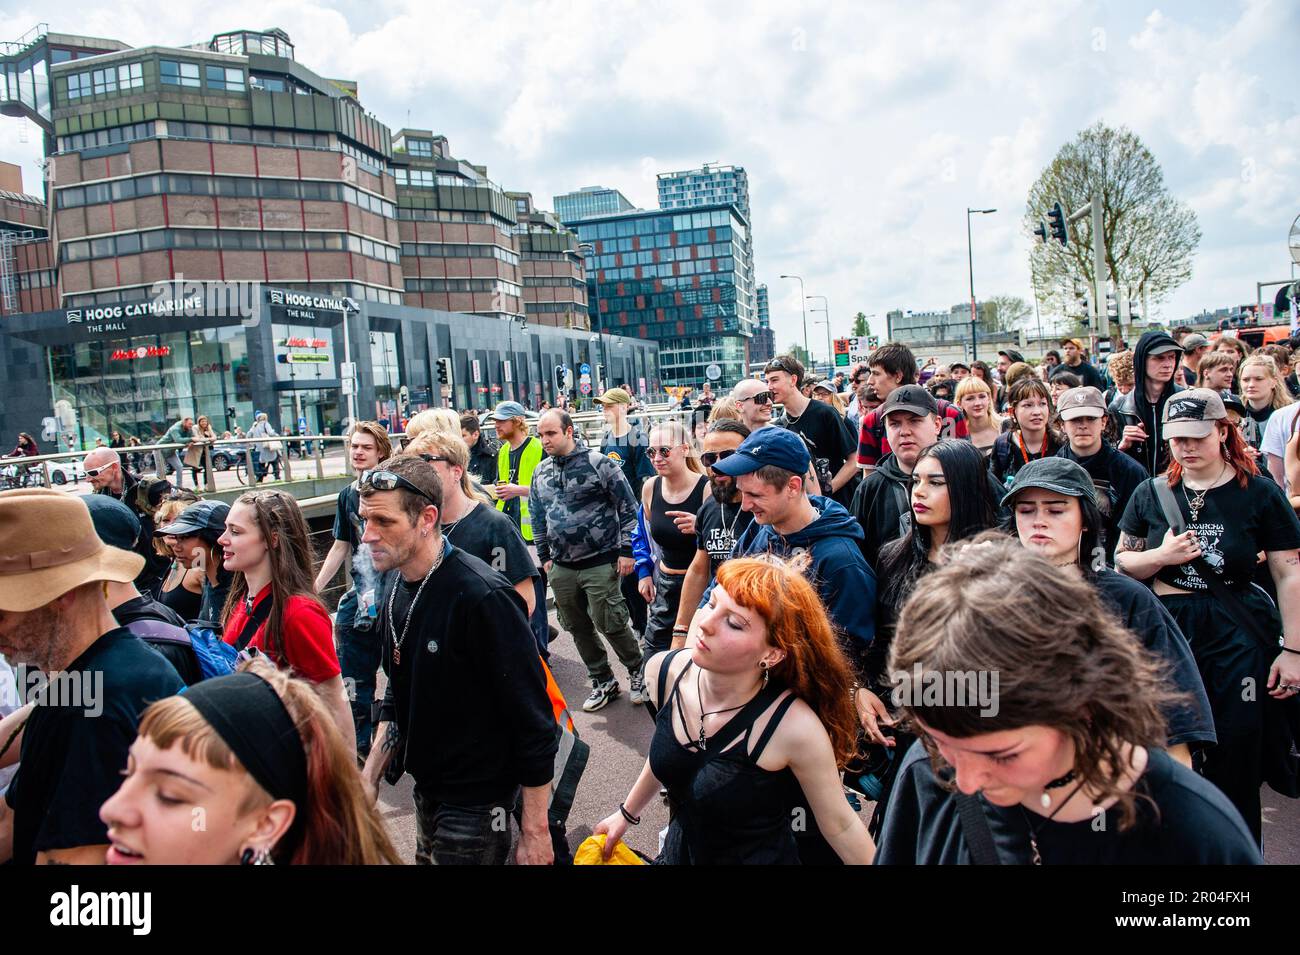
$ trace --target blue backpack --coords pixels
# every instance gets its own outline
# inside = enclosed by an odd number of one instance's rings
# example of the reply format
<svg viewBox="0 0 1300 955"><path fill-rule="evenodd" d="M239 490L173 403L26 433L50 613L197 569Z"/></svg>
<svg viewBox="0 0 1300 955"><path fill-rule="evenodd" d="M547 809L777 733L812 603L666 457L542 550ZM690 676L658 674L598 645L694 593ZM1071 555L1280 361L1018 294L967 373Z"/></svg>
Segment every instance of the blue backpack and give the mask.
<svg viewBox="0 0 1300 955"><path fill-rule="evenodd" d="M149 643L167 643L188 646L194 653L202 679L228 675L234 672L242 650L269 615L272 601L268 596L250 615L236 645L227 644L219 631L203 622L190 622L183 628L158 620L136 620L127 627L136 636Z"/></svg>

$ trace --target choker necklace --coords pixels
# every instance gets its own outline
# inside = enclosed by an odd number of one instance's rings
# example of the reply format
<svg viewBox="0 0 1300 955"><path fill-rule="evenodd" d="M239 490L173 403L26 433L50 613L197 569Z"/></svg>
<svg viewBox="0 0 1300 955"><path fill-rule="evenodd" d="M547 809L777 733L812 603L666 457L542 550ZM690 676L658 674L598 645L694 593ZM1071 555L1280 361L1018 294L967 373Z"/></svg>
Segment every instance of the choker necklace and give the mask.
<svg viewBox="0 0 1300 955"><path fill-rule="evenodd" d="M700 750L705 751L707 747L707 738L704 726L705 717L739 710L748 705L757 695L744 703L728 708L704 712L701 685L702 670L697 668L697 696L701 711L698 736L696 742Z"/></svg>
<svg viewBox="0 0 1300 955"><path fill-rule="evenodd" d="M1081 782L1039 826L1035 827L1027 811L1023 806L1020 807L1028 828L1033 865L1040 866L1044 864L1038 847L1037 836L1055 817L1083 788L1085 783ZM1073 770L1064 776L1045 785L1045 789L1057 788L1066 784L1076 776ZM1045 791L1042 798L1044 809L1050 804L1050 798Z"/></svg>
<svg viewBox="0 0 1300 955"><path fill-rule="evenodd" d="M1040 798L1040 802L1044 809L1050 808L1051 798L1048 791L1060 788L1072 782L1076 777L1076 772L1072 769L1062 776L1049 782L1044 785L1044 792Z"/></svg>

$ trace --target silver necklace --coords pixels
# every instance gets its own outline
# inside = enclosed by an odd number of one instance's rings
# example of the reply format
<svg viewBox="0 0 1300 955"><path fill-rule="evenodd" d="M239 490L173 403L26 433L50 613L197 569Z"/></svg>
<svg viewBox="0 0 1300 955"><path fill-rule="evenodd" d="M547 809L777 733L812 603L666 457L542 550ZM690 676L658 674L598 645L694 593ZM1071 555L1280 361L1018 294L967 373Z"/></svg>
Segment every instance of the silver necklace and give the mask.
<svg viewBox="0 0 1300 955"><path fill-rule="evenodd" d="M1191 513L1191 521L1194 523L1198 521L1200 512L1204 505L1208 491L1217 486L1227 468L1226 462L1215 480L1207 487L1198 491L1194 489L1189 493L1189 484L1185 477L1183 483L1184 495Z"/></svg>
<svg viewBox="0 0 1300 955"><path fill-rule="evenodd" d="M393 614L396 593L401 584L401 580L395 581L394 585L389 597L387 610L390 633L393 643L393 665L400 665L401 658L400 653L401 647L404 643L416 606L424 588L441 563L445 552L445 543L440 546L439 551L430 568L421 582L409 606L400 639L399 640L393 620Z"/></svg>
<svg viewBox="0 0 1300 955"><path fill-rule="evenodd" d="M442 533L445 539L450 540L450 533L471 514L478 505L478 502L471 502L469 509L456 520L442 525Z"/></svg>
<svg viewBox="0 0 1300 955"><path fill-rule="evenodd" d="M720 508L723 526L726 528L726 538L734 544L734 529L739 520L739 516L742 510L738 505L737 511L731 522L730 526L726 526L726 514L725 510L726 506L725 502L720 502Z"/></svg>

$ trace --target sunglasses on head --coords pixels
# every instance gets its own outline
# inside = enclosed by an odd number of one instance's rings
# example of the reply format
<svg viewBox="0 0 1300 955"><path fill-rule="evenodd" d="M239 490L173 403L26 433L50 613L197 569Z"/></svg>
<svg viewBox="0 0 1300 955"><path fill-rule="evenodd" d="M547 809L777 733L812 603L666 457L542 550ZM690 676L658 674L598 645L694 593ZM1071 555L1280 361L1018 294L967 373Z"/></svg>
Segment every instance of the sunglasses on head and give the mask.
<svg viewBox="0 0 1300 955"><path fill-rule="evenodd" d="M773 399L773 395L771 391L763 391L747 398L738 399L741 401L751 400L757 405L762 405L769 404Z"/></svg>
<svg viewBox="0 0 1300 955"><path fill-rule="evenodd" d="M429 494L395 472L384 469L372 469L363 473L360 482L361 487L369 487L379 491L390 491L401 488L423 497L435 506L439 505Z"/></svg>
<svg viewBox="0 0 1300 955"><path fill-rule="evenodd" d="M737 452L733 449L716 452L703 452L700 457L702 464L706 467L712 468L718 462L727 458Z"/></svg>

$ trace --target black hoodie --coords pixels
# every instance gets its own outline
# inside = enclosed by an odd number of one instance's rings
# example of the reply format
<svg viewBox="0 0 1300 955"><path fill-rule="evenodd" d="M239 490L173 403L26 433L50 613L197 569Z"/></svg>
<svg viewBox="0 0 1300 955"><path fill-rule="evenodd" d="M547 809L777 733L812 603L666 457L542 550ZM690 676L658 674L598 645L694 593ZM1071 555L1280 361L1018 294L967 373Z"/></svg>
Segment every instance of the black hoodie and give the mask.
<svg viewBox="0 0 1300 955"><path fill-rule="evenodd" d="M1170 381L1166 384L1157 402L1153 405L1147 400L1145 390L1146 363L1152 349L1160 345L1177 344L1171 336L1160 330L1152 330L1143 334L1136 345L1133 362L1135 385L1130 394L1119 396L1111 406L1111 410L1119 420L1120 427L1141 424L1148 436L1147 440L1135 444L1124 452L1144 466L1150 475L1158 475L1167 468L1169 461L1167 445L1160 435L1161 421L1164 406L1170 396L1184 389Z"/></svg>

